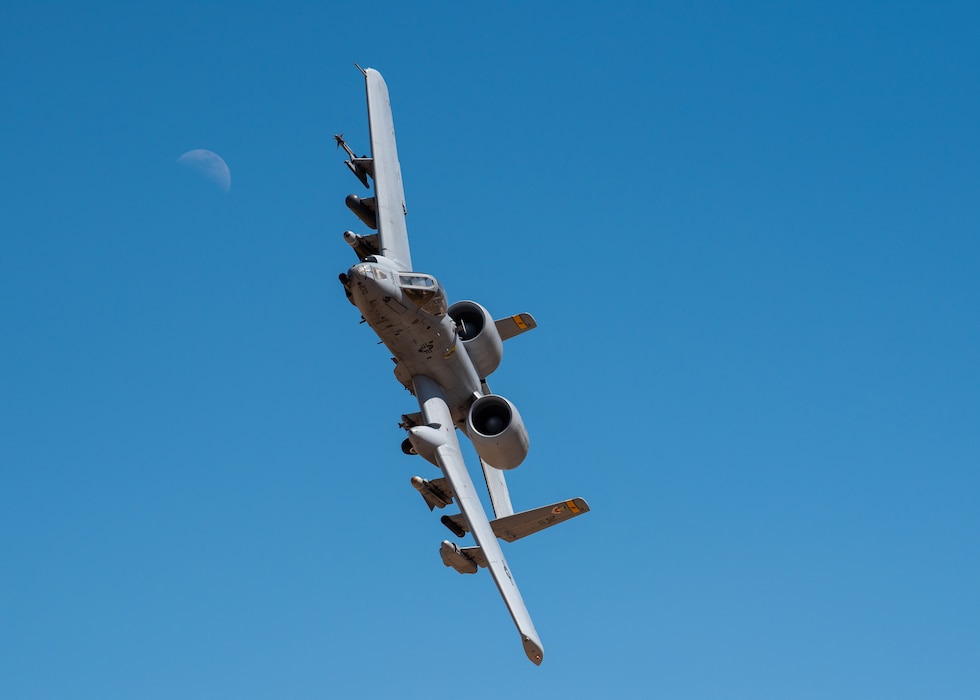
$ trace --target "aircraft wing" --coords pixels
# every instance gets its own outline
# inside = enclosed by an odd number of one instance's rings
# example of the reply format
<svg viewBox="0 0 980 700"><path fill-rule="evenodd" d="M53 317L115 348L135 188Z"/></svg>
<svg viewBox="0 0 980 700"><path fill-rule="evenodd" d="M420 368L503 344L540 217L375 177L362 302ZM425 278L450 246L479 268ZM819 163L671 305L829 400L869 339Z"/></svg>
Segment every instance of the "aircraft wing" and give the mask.
<svg viewBox="0 0 980 700"><path fill-rule="evenodd" d="M451 487L456 500L479 548L479 553L470 554L470 558L479 557L479 565L486 564L521 636L525 653L532 662L538 665L542 662L543 654L541 643L522 597L508 566L496 536L491 527L462 456L450 411L440 387L428 377L415 377L415 389L427 427L438 429L438 436L432 439L435 460L444 473Z"/></svg>
<svg viewBox="0 0 980 700"><path fill-rule="evenodd" d="M381 254L396 261L407 271L412 269L407 232L405 199L395 140L392 112L387 85L378 71L369 68L364 70L366 86L373 174L375 189L375 206Z"/></svg>

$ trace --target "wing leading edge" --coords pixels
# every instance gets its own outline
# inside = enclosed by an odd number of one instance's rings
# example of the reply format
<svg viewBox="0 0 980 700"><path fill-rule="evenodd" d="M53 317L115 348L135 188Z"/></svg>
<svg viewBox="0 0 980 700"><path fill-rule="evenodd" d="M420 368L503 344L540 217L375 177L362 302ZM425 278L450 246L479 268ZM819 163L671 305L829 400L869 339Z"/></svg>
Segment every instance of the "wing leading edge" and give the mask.
<svg viewBox="0 0 980 700"><path fill-rule="evenodd" d="M429 433L436 463L443 471L480 550L480 565L486 564L521 636L525 653L532 662L539 666L543 659L543 648L528 611L484 510L462 457L450 411L442 390L437 383L427 377L422 376L414 378L414 387L427 427L437 429L438 434Z"/></svg>
<svg viewBox="0 0 980 700"><path fill-rule="evenodd" d="M381 254L398 262L404 271L412 270L412 266L407 231L405 198L397 152L391 107L387 85L378 71L370 68L364 70L375 190L375 205Z"/></svg>

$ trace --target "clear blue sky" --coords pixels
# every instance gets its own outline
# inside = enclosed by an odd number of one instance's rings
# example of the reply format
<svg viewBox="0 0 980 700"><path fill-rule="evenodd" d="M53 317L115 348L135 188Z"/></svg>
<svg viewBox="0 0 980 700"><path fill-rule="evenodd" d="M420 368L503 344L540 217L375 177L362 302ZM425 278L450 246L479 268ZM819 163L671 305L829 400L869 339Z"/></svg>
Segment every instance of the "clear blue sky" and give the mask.
<svg viewBox="0 0 980 700"><path fill-rule="evenodd" d="M401 3L8 3L0 13L0 698L52 698L597 697L695 699L980 698L980 90L980 5L974 2ZM511 342L492 386L518 404L531 432L531 455L509 482L518 509L583 495L594 509L586 517L505 548L547 650L543 667L532 667L487 573L465 578L441 565L437 543L449 535L408 482L435 469L399 452L398 417L415 403L393 378L390 361L335 280L355 259L340 233L361 228L342 201L359 187L330 138L342 130L359 152L368 148L363 82L351 61L382 70L391 90L416 267L439 276L453 298L475 298L498 316L530 310L540 328ZM229 192L175 162L199 147L221 154L232 171Z"/></svg>

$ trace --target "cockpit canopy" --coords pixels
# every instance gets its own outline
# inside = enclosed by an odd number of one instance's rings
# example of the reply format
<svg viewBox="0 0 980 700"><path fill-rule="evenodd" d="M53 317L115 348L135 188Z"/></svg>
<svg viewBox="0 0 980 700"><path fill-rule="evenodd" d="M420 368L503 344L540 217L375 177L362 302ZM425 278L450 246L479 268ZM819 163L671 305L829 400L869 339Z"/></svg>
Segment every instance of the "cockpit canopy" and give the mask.
<svg viewBox="0 0 980 700"><path fill-rule="evenodd" d="M423 311L432 315L441 316L447 312L448 306L445 293L435 278L430 275L414 272L399 273L397 277L398 283L405 295L410 300Z"/></svg>

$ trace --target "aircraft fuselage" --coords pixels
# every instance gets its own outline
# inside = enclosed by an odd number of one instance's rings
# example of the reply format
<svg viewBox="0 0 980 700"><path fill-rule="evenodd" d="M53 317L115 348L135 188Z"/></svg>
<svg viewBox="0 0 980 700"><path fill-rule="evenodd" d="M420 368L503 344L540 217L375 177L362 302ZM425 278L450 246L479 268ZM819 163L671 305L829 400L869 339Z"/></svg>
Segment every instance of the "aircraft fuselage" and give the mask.
<svg viewBox="0 0 980 700"><path fill-rule="evenodd" d="M455 322L448 314L445 294L434 277L413 271L400 271L392 261L381 256L372 256L350 268L344 283L354 303L366 321L393 355L396 362L395 376L411 391L413 377L427 376L443 388L456 425L464 429L467 411L474 398L481 395L481 382L463 344L459 339Z"/></svg>

